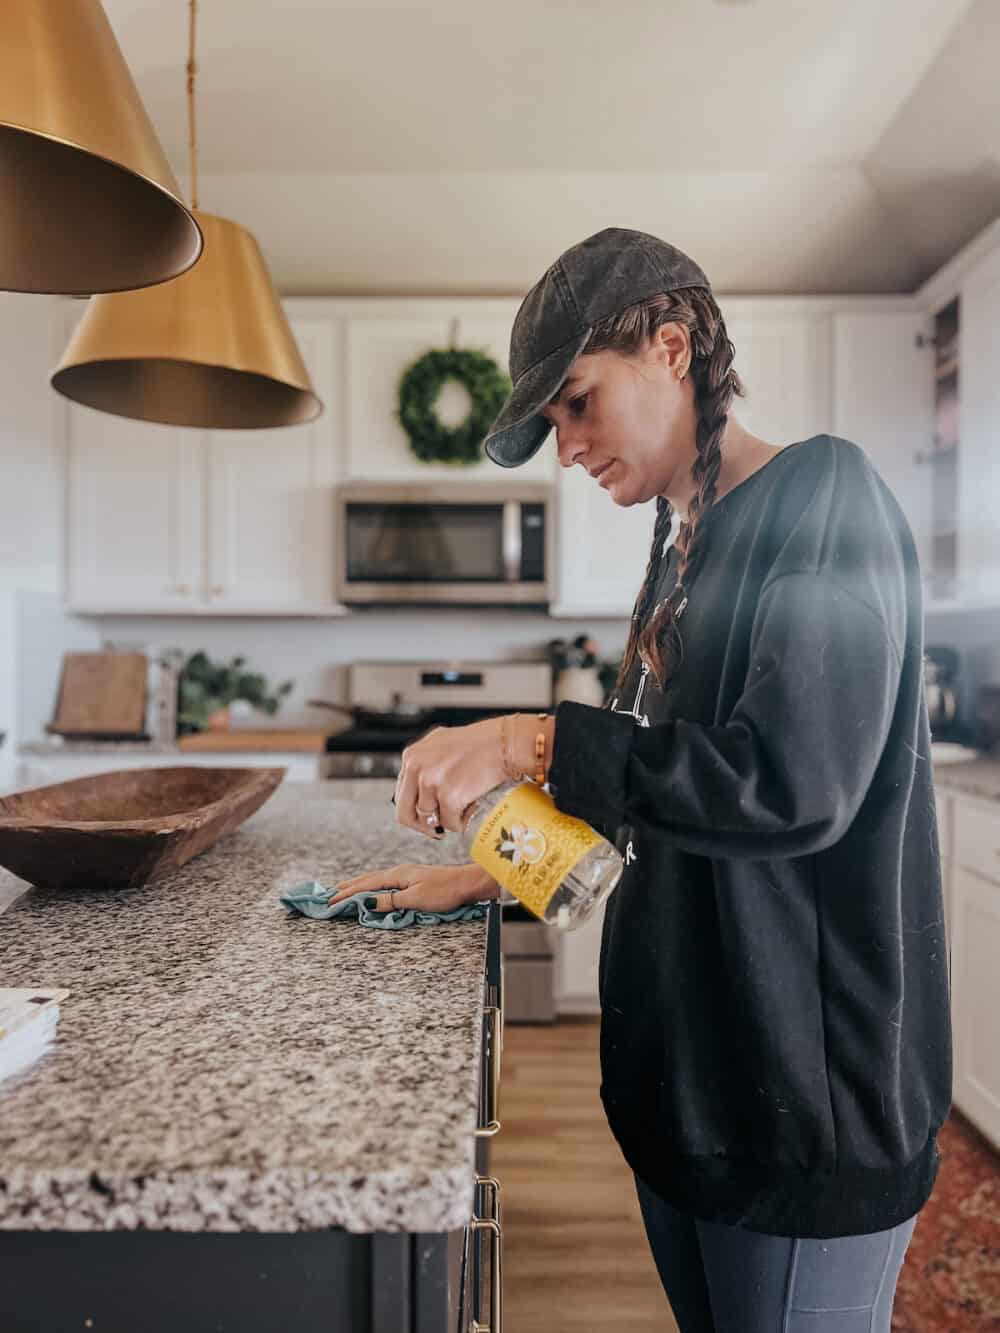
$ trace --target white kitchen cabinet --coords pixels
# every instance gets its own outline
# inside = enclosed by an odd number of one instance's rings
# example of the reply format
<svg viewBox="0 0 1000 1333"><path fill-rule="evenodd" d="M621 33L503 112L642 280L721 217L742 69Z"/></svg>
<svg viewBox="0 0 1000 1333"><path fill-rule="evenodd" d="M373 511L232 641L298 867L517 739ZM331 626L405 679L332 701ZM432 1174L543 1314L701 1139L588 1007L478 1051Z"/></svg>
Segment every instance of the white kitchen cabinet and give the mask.
<svg viewBox="0 0 1000 1333"><path fill-rule="evenodd" d="M833 318L833 342L832 433L852 441L864 450L899 502L912 531L922 570L929 569L932 471L930 465L918 463L916 453L925 454L931 449L933 428L933 361L928 348L917 345L917 336L926 332L926 318L920 310L838 311Z"/></svg>
<svg viewBox="0 0 1000 1333"><path fill-rule="evenodd" d="M951 975L954 1048L954 1104L996 1144L1000 1147L1000 969L996 966L1000 951L1000 805L957 794L952 797L950 889Z"/></svg>
<svg viewBox="0 0 1000 1333"><path fill-rule="evenodd" d="M256 431L199 431L139 422L69 404L69 539L68 600L73 611L211 614L335 614L342 610L334 600L333 489L337 477L336 408L333 375L335 329L328 320L294 319L291 325L325 410L315 421L296 426Z"/></svg>
<svg viewBox="0 0 1000 1333"><path fill-rule="evenodd" d="M1000 246L996 247L967 273L961 286L959 352L958 553L958 601L964 605L1000 605L1000 442Z"/></svg>
<svg viewBox="0 0 1000 1333"><path fill-rule="evenodd" d="M69 522L67 588L70 606L103 609L131 607L154 611L194 610L202 596L203 547L200 515L204 442L199 432L125 419L73 404L68 407L69 450L68 455Z"/></svg>
<svg viewBox="0 0 1000 1333"><path fill-rule="evenodd" d="M951 916L952 910L951 895L952 839L953 809L954 799L940 787L936 787L934 794L941 868L945 932L950 961L951 939Z"/></svg>
<svg viewBox="0 0 1000 1333"><path fill-rule="evenodd" d="M424 463L414 454L408 436L397 417L399 385L406 370L427 352L451 347L486 352L507 372L510 332L519 302L480 302L413 300L394 305L376 301L367 310L359 306L345 316L346 364L345 382L347 431L345 477L375 481L481 481L494 484L514 475L486 458L472 465ZM461 385L444 384L437 406L444 423L457 426L468 411L469 399ZM556 465L554 449L542 449L530 462L516 469L517 480L552 480Z"/></svg>
<svg viewBox="0 0 1000 1333"><path fill-rule="evenodd" d="M606 900L587 921L576 929L560 933L556 940L557 962L556 985L556 1008L559 1013L598 1013L600 1009L599 988L599 963L602 932L606 904Z"/></svg>
<svg viewBox="0 0 1000 1333"><path fill-rule="evenodd" d="M655 502L629 507L617 506L606 491L579 466L561 470L558 485L556 602L551 608L551 615L572 618L583 616L629 617L644 575L649 556L656 511Z"/></svg>
<svg viewBox="0 0 1000 1333"><path fill-rule="evenodd" d="M952 871L952 974L955 1082L954 1103L996 1146L1000 1147L1000 970L996 965L1000 952L1000 882L986 880L955 864Z"/></svg>
<svg viewBox="0 0 1000 1333"><path fill-rule="evenodd" d="M337 459L331 438L333 330L328 322L295 320L292 328L326 410L318 419L300 425L266 430L208 432L206 436L206 548L204 598L213 610L294 611L334 603L334 487L337 477Z"/></svg>
<svg viewBox="0 0 1000 1333"><path fill-rule="evenodd" d="M816 306L733 298L719 301L729 336L735 347L734 365L746 388L746 396L733 398L732 412L748 430L773 444L790 444L831 429L831 338L829 310Z"/></svg>

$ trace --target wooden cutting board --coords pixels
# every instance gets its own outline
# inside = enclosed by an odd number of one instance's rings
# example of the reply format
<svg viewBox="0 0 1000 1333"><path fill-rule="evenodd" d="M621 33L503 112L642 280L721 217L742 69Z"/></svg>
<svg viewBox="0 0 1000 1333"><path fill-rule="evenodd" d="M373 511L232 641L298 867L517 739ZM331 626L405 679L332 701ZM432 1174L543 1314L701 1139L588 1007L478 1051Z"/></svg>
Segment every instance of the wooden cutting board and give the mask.
<svg viewBox="0 0 1000 1333"><path fill-rule="evenodd" d="M64 654L54 719L45 728L48 733L71 737L102 736L144 736L145 732L148 662L145 654L134 652L68 652Z"/></svg>
<svg viewBox="0 0 1000 1333"><path fill-rule="evenodd" d="M228 751L293 752L325 753L327 737L334 733L328 729L302 728L278 729L256 729L240 728L230 730L216 729L180 736L177 741L178 748L185 751L205 751L224 752Z"/></svg>

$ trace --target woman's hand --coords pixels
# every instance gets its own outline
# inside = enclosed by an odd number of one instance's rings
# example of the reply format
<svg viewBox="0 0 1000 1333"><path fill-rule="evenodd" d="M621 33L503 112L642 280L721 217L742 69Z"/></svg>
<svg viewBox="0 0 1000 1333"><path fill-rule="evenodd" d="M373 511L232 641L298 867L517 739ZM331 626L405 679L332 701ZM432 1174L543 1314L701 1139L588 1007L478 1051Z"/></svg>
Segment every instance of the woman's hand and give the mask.
<svg viewBox="0 0 1000 1333"><path fill-rule="evenodd" d="M542 721L528 714L514 714L456 727L437 727L404 750L394 797L397 822L432 837L439 836L438 829L462 832L469 807L481 796L512 777L504 761L504 737L506 732L508 759L515 774L534 772L534 737L540 729L546 735L546 769L551 758L555 723L551 716Z"/></svg>
<svg viewBox="0 0 1000 1333"><path fill-rule="evenodd" d="M396 908L448 913L467 904L499 896L499 886L476 864L449 866L402 864L385 870L368 872L338 883L335 892L328 901L332 904L360 892L377 893L375 911L385 912ZM399 887L400 891L390 895L386 890Z"/></svg>
<svg viewBox="0 0 1000 1333"><path fill-rule="evenodd" d="M460 833L464 827L464 813L476 799L508 779L504 769L500 718L491 718L471 725L435 728L404 750L394 798L397 822L434 837L438 827Z"/></svg>

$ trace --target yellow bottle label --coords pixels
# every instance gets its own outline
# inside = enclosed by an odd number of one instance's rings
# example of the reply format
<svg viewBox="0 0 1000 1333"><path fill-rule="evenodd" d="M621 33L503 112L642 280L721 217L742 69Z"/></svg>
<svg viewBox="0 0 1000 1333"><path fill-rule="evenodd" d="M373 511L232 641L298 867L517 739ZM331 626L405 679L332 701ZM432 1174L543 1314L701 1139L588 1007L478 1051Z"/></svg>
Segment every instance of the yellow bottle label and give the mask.
<svg viewBox="0 0 1000 1333"><path fill-rule="evenodd" d="M541 919L556 890L574 865L603 839L586 822L559 811L551 797L535 784L523 783L514 788L483 820L470 849L472 858L531 911Z"/></svg>

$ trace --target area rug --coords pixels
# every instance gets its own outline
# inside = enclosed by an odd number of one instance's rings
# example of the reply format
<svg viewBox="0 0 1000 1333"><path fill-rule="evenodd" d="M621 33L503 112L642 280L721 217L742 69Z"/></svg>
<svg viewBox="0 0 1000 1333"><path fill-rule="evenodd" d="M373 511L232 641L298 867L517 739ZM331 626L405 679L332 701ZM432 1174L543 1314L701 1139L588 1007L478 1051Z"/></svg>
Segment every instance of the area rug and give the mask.
<svg viewBox="0 0 1000 1333"><path fill-rule="evenodd" d="M920 1212L899 1279L891 1326L893 1333L1000 1333L1000 1156L965 1118L953 1111L938 1136L941 1163L932 1196Z"/></svg>

